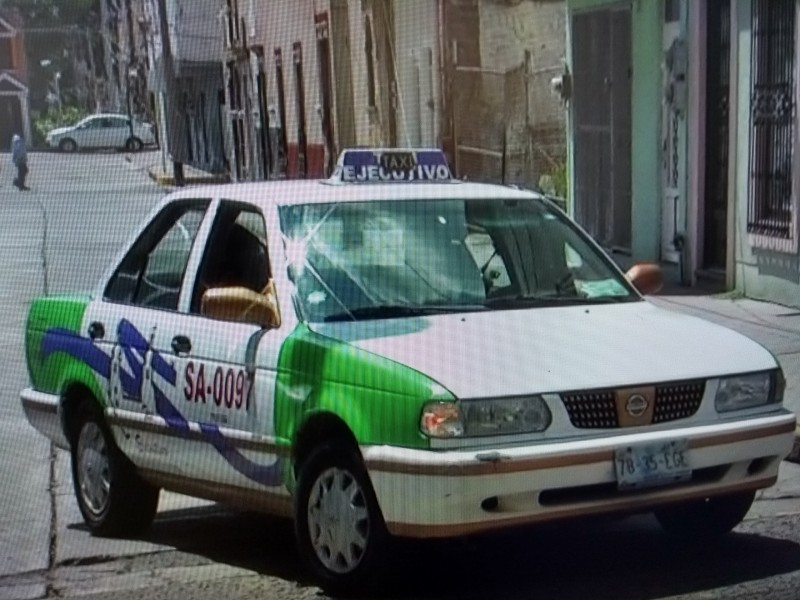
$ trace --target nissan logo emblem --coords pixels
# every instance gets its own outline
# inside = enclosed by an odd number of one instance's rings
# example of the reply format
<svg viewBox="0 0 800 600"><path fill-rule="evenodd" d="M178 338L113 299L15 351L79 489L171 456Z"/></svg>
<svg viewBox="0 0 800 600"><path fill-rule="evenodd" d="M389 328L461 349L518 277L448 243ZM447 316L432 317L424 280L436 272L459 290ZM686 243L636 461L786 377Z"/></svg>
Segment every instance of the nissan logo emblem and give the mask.
<svg viewBox="0 0 800 600"><path fill-rule="evenodd" d="M626 412L632 417L637 418L642 416L647 411L649 404L646 398L639 394L634 394L629 397L626 404Z"/></svg>

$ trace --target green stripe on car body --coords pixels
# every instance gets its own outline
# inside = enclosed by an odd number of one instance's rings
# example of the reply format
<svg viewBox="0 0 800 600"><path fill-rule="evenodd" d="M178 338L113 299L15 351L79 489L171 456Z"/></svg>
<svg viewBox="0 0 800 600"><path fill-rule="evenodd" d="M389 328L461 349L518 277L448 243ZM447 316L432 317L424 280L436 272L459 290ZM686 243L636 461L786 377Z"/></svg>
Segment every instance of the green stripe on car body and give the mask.
<svg viewBox="0 0 800 600"><path fill-rule="evenodd" d="M36 390L57 395L62 394L69 385L78 383L86 386L102 404L106 405L106 395L102 390L95 374L87 364L63 352L55 352L46 358L42 358L42 341L48 331L57 328L80 335L85 311L91 299L88 294L66 294L39 298L33 301L28 313L25 342L27 363L31 382Z"/></svg>
<svg viewBox="0 0 800 600"><path fill-rule="evenodd" d="M411 368L348 343L314 332L305 324L300 324L285 341L280 351L275 399L275 432L278 439L291 444L304 421L315 413L322 412L334 414L343 420L361 445L377 444L426 449L430 447L429 440L419 432L419 421L423 405L431 400L454 401L454 396L429 377Z"/></svg>

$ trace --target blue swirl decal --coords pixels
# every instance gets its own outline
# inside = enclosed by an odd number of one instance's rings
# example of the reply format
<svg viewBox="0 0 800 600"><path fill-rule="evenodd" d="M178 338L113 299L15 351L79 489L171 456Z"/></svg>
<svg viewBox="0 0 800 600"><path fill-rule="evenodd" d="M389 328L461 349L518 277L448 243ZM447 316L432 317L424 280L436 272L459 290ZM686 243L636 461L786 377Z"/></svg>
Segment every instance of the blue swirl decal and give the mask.
<svg viewBox="0 0 800 600"><path fill-rule="evenodd" d="M144 358L148 350L152 352L151 369L174 388L178 377L174 367L157 351L152 349L146 339L131 322L123 319L119 324L117 333L122 352L130 369L131 375L120 368L120 379L123 391L128 396L139 399L144 380ZM280 485L282 481L281 459L270 465L261 465L245 457L221 432L218 426L212 423L199 423L200 430L204 438L232 468L247 478L265 486L272 487ZM64 352L87 365L105 379L110 379L111 367L111 358L90 340L66 329L54 328L45 333L41 348L43 360L55 352ZM190 433L189 422L172 403L151 377L156 412L166 423L169 428L183 435Z"/></svg>
<svg viewBox="0 0 800 600"><path fill-rule="evenodd" d="M43 361L56 352L63 352L87 365L94 371L106 379L110 379L111 363L110 357L94 344L91 340L69 330L60 328L54 328L47 331L43 337L41 344L41 356Z"/></svg>

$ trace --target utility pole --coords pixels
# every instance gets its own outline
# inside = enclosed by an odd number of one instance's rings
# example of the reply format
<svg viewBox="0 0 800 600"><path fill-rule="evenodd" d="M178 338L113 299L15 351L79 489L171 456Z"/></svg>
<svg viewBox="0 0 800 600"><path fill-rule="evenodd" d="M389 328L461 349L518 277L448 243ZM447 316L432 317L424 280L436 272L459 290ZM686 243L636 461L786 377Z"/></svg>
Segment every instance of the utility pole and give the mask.
<svg viewBox="0 0 800 600"><path fill-rule="evenodd" d="M114 54L112 47L110 38L106 29L109 19L107 0L100 0L101 14L100 32L104 51L104 63L106 87L105 109L113 108L113 110L119 110L120 101L118 88L115 83L112 71L112 61Z"/></svg>
<svg viewBox="0 0 800 600"><path fill-rule="evenodd" d="M125 6L126 10L126 19L128 39L128 53L127 62L125 70L126 96L126 104L128 116L129 130L129 135L132 140L134 137L134 127L133 123L134 117L132 107L132 96L131 89L134 70L135 56L132 16L131 0L126 0Z"/></svg>
<svg viewBox="0 0 800 600"><path fill-rule="evenodd" d="M99 95L97 77L94 53L94 46L90 34L90 30L88 27L83 29L87 48L88 58L88 62L90 73L90 77L93 93L93 100L94 106L91 110L98 113L99 107Z"/></svg>
<svg viewBox="0 0 800 600"><path fill-rule="evenodd" d="M167 133L168 147L173 163L173 172L176 185L181 186L185 184L183 168L185 159L185 150L186 136L184 130L184 121L179 106L177 89L175 76L166 5L166 0L157 0L158 15L161 45L164 85L166 90L167 102L166 110L167 114Z"/></svg>

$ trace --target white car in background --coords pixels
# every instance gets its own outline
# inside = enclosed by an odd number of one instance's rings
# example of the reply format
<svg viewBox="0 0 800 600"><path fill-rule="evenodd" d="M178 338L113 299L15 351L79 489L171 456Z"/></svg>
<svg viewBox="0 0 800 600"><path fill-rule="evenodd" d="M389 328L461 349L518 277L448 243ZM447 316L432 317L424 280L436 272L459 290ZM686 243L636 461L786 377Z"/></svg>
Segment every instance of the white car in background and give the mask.
<svg viewBox="0 0 800 600"><path fill-rule="evenodd" d="M57 128L48 132L46 136L46 142L49 147L58 149L64 152L73 152L79 149L111 148L124 149L130 151L139 151L146 145L152 145L156 142L153 128L151 124L140 121L134 118L132 122L127 115L119 114L95 114L85 118L74 125Z"/></svg>

